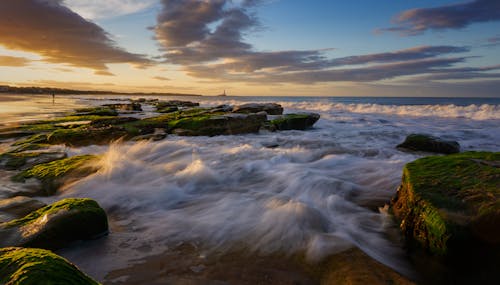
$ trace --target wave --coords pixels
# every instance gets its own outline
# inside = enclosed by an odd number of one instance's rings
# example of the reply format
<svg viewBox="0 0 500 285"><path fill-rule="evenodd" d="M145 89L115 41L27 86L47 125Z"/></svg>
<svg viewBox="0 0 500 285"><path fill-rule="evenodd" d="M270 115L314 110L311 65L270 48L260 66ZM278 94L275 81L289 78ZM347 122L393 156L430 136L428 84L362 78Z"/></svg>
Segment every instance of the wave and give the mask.
<svg viewBox="0 0 500 285"><path fill-rule="evenodd" d="M452 104L446 105L386 105L371 103L338 103L319 100L321 101L302 101L298 102L288 101L281 101L275 102L282 105L286 111L293 110L310 111L324 113L342 113L377 114L420 117L464 118L474 120L493 120L500 119L500 105L487 104L460 106ZM215 100L217 101L206 101L207 105L215 105L226 104L237 105L245 103L239 100L223 101Z"/></svg>

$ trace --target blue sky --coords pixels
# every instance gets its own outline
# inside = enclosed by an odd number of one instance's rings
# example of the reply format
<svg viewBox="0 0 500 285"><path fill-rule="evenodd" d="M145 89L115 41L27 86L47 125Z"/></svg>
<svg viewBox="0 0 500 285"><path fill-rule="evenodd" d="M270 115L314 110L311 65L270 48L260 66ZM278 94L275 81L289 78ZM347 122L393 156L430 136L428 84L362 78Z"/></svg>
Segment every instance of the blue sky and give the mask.
<svg viewBox="0 0 500 285"><path fill-rule="evenodd" d="M418 1L370 0L344 1L266 0L211 0L108 0L4 0L0 6L0 84L54 86L59 87L129 91L217 94L224 88L237 95L416 96L500 96L500 0L440 1L422 0Z"/></svg>

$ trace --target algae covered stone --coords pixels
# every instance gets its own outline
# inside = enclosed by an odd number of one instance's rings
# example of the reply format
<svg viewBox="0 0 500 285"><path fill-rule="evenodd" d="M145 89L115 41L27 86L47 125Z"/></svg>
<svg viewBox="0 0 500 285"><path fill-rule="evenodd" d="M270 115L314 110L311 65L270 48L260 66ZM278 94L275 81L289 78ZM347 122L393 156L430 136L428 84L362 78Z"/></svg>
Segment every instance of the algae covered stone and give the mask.
<svg viewBox="0 0 500 285"><path fill-rule="evenodd" d="M397 146L399 148L415 151L422 151L438 153L449 154L456 153L460 152L460 146L458 142L454 141L448 141L434 136L423 134L411 134L406 137L405 141Z"/></svg>
<svg viewBox="0 0 500 285"><path fill-rule="evenodd" d="M258 132L261 126L266 119L266 114L226 114L224 115L203 115L185 118L169 122L169 129L172 130L175 134L187 136L205 136L230 135L252 133Z"/></svg>
<svg viewBox="0 0 500 285"><path fill-rule="evenodd" d="M319 119L321 115L314 113L300 113L296 114L286 114L280 117L270 121L270 124L273 129L280 130L304 130L313 126Z"/></svg>
<svg viewBox="0 0 500 285"><path fill-rule="evenodd" d="M36 165L31 168L27 169L13 177L12 180L16 182L23 182L27 179L31 178L35 178L41 181L41 188L39 193L36 194L48 196L54 194L64 183L84 177L95 172L99 169L94 162L98 160L98 156L92 155L81 155L62 159L46 163Z"/></svg>
<svg viewBox="0 0 500 285"><path fill-rule="evenodd" d="M274 103L247 103L245 104L239 105L234 107L232 111L234 113L252 113L265 112L269 115L281 115L283 112L283 108L281 105Z"/></svg>
<svg viewBox="0 0 500 285"><path fill-rule="evenodd" d="M97 285L98 283L82 272L74 265L65 259L47 250L42 249L9 247L7 248L0 248L0 284L38 285L42 284L61 285Z"/></svg>
<svg viewBox="0 0 500 285"><path fill-rule="evenodd" d="M410 242L415 243L435 254L442 255L448 255L452 251L459 251L465 248L473 248L480 245L487 245L498 249L500 241L500 152L466 152L445 156L432 156L419 159L406 165L403 171L402 183L392 201L392 211L399 222L401 230Z"/></svg>
<svg viewBox="0 0 500 285"><path fill-rule="evenodd" d="M13 246L36 247L51 249L61 248L74 241L92 239L103 235L108 232L108 225L106 213L94 200L86 198L69 198L57 202L39 209L25 216L25 217L0 224L0 247Z"/></svg>

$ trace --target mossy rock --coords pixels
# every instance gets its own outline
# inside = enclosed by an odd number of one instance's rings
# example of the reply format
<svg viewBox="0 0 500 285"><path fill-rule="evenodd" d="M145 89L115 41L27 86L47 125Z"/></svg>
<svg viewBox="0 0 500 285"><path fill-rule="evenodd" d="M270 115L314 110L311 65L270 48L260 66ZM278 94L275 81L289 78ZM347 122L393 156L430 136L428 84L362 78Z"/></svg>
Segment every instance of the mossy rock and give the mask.
<svg viewBox="0 0 500 285"><path fill-rule="evenodd" d="M416 244L434 254L441 255L449 255L453 253L458 253L465 248L473 248L485 245L489 248L497 250L500 243L500 152L466 152L445 156L434 156L422 158L407 164L403 171L402 183L392 201L391 209L400 224L400 228L411 244Z"/></svg>
<svg viewBox="0 0 500 285"><path fill-rule="evenodd" d="M63 144L69 146L103 145L119 139L128 135L127 131L122 128L114 126L100 127L89 127L85 126L85 127L76 128L72 129L63 129L57 130L53 132L47 136L47 143L52 144Z"/></svg>
<svg viewBox="0 0 500 285"><path fill-rule="evenodd" d="M114 126L126 123L137 121L139 120L138 118L130 117L113 117L111 118L100 118L93 120L90 122L90 126L95 127L103 127Z"/></svg>
<svg viewBox="0 0 500 285"><path fill-rule="evenodd" d="M48 250L31 248L8 247L0 249L0 284L19 285L97 285L98 283L82 272L74 265L67 260L55 254Z"/></svg>
<svg viewBox="0 0 500 285"><path fill-rule="evenodd" d="M44 207L33 212L22 218L0 224L0 247L11 246L36 247L50 249L62 248L72 242L79 240L85 240L100 237L108 232L108 225L106 213L95 200L84 198L68 198Z"/></svg>
<svg viewBox="0 0 500 285"><path fill-rule="evenodd" d="M102 116L117 116L118 112L113 108L109 106L101 107L103 106L99 107L93 107L76 109L75 112L74 116L87 116L91 115Z"/></svg>
<svg viewBox="0 0 500 285"><path fill-rule="evenodd" d="M230 135L252 133L258 132L262 124L266 119L266 115L248 114L228 114L226 115L203 115L185 118L169 122L169 130L176 134L186 136L205 136Z"/></svg>
<svg viewBox="0 0 500 285"><path fill-rule="evenodd" d="M454 141L448 141L434 136L423 134L411 134L406 137L405 141L397 146L398 148L415 151L421 151L438 153L449 154L456 153L460 152L460 146L458 142Z"/></svg>
<svg viewBox="0 0 500 285"><path fill-rule="evenodd" d="M72 180L79 179L97 171L99 169L91 162L98 160L98 157L93 155L82 155L80 156L75 156L50 162L37 165L22 172L12 177L13 182L23 182L27 179L31 178L35 178L41 181L41 189L37 194L46 196L54 194L63 184Z"/></svg>
<svg viewBox="0 0 500 285"><path fill-rule="evenodd" d="M40 164L46 163L57 160L62 159L66 157L66 153L60 152L8 152L0 155L0 168L4 168L8 170L21 170L32 167L35 165Z"/></svg>
<svg viewBox="0 0 500 285"><path fill-rule="evenodd" d="M281 115L283 112L283 108L281 105L274 103L246 103L248 104L238 105L240 106L235 106L232 111L234 113L243 113L247 114L254 113L265 112L269 115Z"/></svg>
<svg viewBox="0 0 500 285"><path fill-rule="evenodd" d="M300 113L298 114L286 114L276 119L270 121L271 128L274 130L304 130L313 126L319 119L321 115L314 113Z"/></svg>

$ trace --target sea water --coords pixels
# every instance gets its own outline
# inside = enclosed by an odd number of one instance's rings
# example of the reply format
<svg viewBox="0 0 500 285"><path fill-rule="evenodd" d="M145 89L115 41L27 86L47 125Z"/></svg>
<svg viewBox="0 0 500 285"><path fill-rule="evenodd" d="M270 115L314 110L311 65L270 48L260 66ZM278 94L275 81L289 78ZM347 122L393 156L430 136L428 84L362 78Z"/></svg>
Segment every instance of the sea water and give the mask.
<svg viewBox="0 0 500 285"><path fill-rule="evenodd" d="M48 203L67 197L89 197L95 199L108 213L111 226L111 235L101 240L86 243L58 252L80 266L84 271L100 280L111 270L125 267L150 255L158 254L179 242L196 242L208 253L223 252L240 247L263 254L276 252L285 253L305 252L307 257L313 261L351 247L358 247L372 257L402 272L406 271L400 244L388 234L396 228L384 207L395 193L405 164L427 154L403 152L395 148L410 133L425 133L460 142L463 151L500 151L500 100L473 98L381 98L263 97L162 97L161 100L180 99L200 102L202 106L233 105L249 102L273 102L281 104L286 112L318 112L322 117L311 130L301 131L261 132L257 134L207 137L182 137L171 135L161 141L117 142L107 146L93 146L65 149L71 155L97 153L103 155L100 171L72 185L68 185L56 196L41 199ZM31 108L25 112L29 118L54 116L50 98L25 99L21 104L13 98L1 102L5 124L27 119L18 113L8 113L8 104L16 103ZM58 110L67 110L75 106L96 105L127 98L127 96L68 96ZM152 115L146 111L143 116Z"/></svg>

